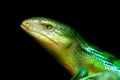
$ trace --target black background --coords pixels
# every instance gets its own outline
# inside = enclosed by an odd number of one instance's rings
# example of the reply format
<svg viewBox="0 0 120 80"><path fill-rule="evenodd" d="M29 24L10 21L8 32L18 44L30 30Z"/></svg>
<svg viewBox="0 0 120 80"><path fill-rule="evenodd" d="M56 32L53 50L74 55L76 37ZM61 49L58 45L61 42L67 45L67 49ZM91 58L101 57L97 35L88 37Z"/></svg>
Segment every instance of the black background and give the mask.
<svg viewBox="0 0 120 80"><path fill-rule="evenodd" d="M52 80L70 80L71 76L72 77L58 62L47 52L30 36L23 31L20 27L21 22L25 19L33 17L39 17L39 16L51 18L69 25L74 29L88 42L100 48L113 54L119 58L120 51L119 50L119 46L120 44L119 39L120 41L119 36L120 32L119 31L119 11L115 8L118 6L114 7L107 6L103 7L102 5L96 6L98 5L92 6L87 6L86 8L86 5L73 8L73 6L72 5L68 5L72 7L68 7L67 5L62 6L62 4L58 7L57 5L53 5L53 3L51 8L51 4L47 5L44 4L44 6L40 6L36 5L27 5L22 8L17 8L16 10L18 11L15 16L16 25L15 26L15 45L16 45L14 49L15 49L15 56L14 54L15 59L15 63L16 65L14 66L15 70L15 74L17 79L32 79L47 80L48 78Z"/></svg>

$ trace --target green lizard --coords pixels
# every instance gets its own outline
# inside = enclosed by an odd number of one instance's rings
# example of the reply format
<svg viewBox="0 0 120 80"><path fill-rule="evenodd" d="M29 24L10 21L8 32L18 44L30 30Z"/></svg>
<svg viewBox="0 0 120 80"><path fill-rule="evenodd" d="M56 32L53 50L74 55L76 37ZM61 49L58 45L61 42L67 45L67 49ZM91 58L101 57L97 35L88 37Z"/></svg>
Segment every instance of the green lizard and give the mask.
<svg viewBox="0 0 120 80"><path fill-rule="evenodd" d="M120 60L115 57L109 53L101 50L85 41L78 33L67 25L64 24L57 21L42 17L32 17L34 18L27 19L22 22L21 27L24 31L25 31L40 43L40 45L44 47L50 54L54 56L58 62L64 66L73 76L71 80L110 80L108 79L115 80L120 80ZM104 76L107 75L108 77Z"/></svg>

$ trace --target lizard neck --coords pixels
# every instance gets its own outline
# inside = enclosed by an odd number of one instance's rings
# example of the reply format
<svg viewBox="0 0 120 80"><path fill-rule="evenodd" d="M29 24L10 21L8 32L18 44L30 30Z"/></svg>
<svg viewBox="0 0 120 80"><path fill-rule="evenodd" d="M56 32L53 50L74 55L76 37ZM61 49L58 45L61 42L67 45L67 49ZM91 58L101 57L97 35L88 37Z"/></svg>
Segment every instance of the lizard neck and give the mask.
<svg viewBox="0 0 120 80"><path fill-rule="evenodd" d="M86 60L86 56L88 56L86 51L81 48L83 47L80 47L86 43L82 42L78 42L80 41L84 41L82 40L76 39L72 42L74 43L70 45L72 46L70 46L64 50L59 50L63 52L58 53L61 55L57 56L60 58L58 59L57 57L58 62L59 62L66 68L67 68L68 71L73 75L77 72L79 71L80 67L85 67L83 66L84 64L84 63L88 62Z"/></svg>

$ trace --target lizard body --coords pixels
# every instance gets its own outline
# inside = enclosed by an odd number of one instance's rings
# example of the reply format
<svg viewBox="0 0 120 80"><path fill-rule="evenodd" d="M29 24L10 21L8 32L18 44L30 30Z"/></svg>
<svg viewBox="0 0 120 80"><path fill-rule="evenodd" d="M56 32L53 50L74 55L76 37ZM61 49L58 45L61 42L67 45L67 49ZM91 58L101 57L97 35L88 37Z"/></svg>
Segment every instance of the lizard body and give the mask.
<svg viewBox="0 0 120 80"><path fill-rule="evenodd" d="M94 46L88 43L74 30L67 25L64 24L54 20L48 18L40 17L36 17L28 19L27 19L22 22L21 26L24 31L25 31L40 43L49 53L55 57L57 61L61 64L73 75L76 75L70 80L76 80L81 79L88 76L88 77L99 73L102 72L110 71L112 74L112 72L118 76L119 78L120 76L120 60L115 57L109 53L101 50ZM86 80L88 79L83 79Z"/></svg>

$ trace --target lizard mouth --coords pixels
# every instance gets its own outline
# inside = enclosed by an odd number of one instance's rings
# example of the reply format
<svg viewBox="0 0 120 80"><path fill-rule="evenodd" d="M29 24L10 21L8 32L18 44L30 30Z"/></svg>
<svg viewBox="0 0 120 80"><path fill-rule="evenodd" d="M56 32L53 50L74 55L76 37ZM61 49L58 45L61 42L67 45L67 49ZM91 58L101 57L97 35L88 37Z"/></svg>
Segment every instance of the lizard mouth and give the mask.
<svg viewBox="0 0 120 80"><path fill-rule="evenodd" d="M31 36L35 36L32 34L37 33L35 34L40 34L41 36L42 38L42 36L47 38L48 39L52 42L56 44L59 44L47 36L41 33L31 29L27 26L23 24L22 24L20 25L22 29L26 31L27 33L33 35Z"/></svg>
<svg viewBox="0 0 120 80"><path fill-rule="evenodd" d="M33 33L38 33L42 35L44 35L32 29L29 28L31 27L24 25L26 24L21 23L23 24L20 25L22 29L26 31L26 32L30 34Z"/></svg>

